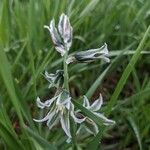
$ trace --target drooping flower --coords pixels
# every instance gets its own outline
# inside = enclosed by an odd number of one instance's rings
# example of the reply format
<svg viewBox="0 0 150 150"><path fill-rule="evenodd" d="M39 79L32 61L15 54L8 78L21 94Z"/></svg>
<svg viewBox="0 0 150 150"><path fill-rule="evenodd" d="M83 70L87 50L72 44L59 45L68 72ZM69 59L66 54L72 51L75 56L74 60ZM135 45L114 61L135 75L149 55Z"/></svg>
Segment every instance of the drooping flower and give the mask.
<svg viewBox="0 0 150 150"><path fill-rule="evenodd" d="M34 121L39 122L45 122L46 120L48 128L50 129L54 126L60 121L62 127L64 131L69 138L71 138L70 129L70 125L69 114L70 106L71 100L70 102L71 97L69 95L67 91L64 91L62 92L58 95L53 98L48 100L44 102L41 102L39 98L37 98L37 106L42 109L46 108L45 107L49 108L49 112L47 114L44 118L37 120L39 119L34 119Z"/></svg>
<svg viewBox="0 0 150 150"><path fill-rule="evenodd" d="M74 106L71 101L71 98L69 94L66 90L63 90L61 93L56 96L55 96L51 99L48 100L44 102L41 102L40 98L38 96L37 101L37 106L42 109L46 108L50 109L49 110L47 114L44 118L40 119L34 119L34 121L39 122L45 122L46 120L48 128L50 129L60 122L62 127L62 128L68 137L70 139L71 139L70 126L70 116L72 117L76 124L77 123L81 123L85 120L84 118L82 119L77 118L74 113Z"/></svg>
<svg viewBox="0 0 150 150"><path fill-rule="evenodd" d="M58 25L58 31L57 28L55 26L55 21L54 19L50 21L50 25L49 26L45 25L44 28L47 28L49 30L52 40L54 44L55 48L61 55L62 56L67 52L65 51L69 51L70 48L72 43L72 34L73 30L70 24L69 18L66 16L68 15L62 14L60 17Z"/></svg>
<svg viewBox="0 0 150 150"><path fill-rule="evenodd" d="M102 47L96 49L92 49L83 51L77 52L73 55L69 57L68 56L67 63L68 64L72 62L82 62L80 63L85 62L92 62L98 59L101 59L107 62L110 62L110 59L108 57L108 50L106 42Z"/></svg>
<svg viewBox="0 0 150 150"><path fill-rule="evenodd" d="M103 99L101 94L100 93L99 99L95 100L94 103L90 105L88 98L85 95L83 101L83 106L95 115L102 121L103 125L107 125L106 126L110 125L114 125L115 123L116 122L105 117L102 113L98 112L100 109L103 103ZM93 134L96 135L99 131L97 124L90 118L86 116L84 117L86 117L85 121L85 125L83 126L84 125L80 126L80 127L77 132L77 135L83 127L86 127L86 129L88 132ZM82 114L82 116L84 116L80 110L77 111L79 112L76 112Z"/></svg>

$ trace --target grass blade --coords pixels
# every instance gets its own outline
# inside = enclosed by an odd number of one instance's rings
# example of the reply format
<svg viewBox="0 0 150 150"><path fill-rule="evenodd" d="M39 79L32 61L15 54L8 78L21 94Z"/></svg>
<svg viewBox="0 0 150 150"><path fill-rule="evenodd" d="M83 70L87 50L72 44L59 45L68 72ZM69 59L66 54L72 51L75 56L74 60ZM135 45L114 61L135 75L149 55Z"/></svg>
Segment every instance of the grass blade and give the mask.
<svg viewBox="0 0 150 150"><path fill-rule="evenodd" d="M132 57L129 63L125 69L121 77L121 78L118 83L113 94L107 107L106 113L109 115L109 112L110 114L112 108L115 104L119 96L119 95L121 92L130 74L134 68L135 65L137 61L140 56L140 54L148 37L150 30L150 26L149 26L146 31L143 37L143 38L140 43L137 49L136 48L136 52Z"/></svg>
<svg viewBox="0 0 150 150"><path fill-rule="evenodd" d="M131 127L137 139L139 146L140 150L143 150L142 144L139 131L137 126L133 118L131 116L126 119L128 120Z"/></svg>
<svg viewBox="0 0 150 150"><path fill-rule="evenodd" d="M16 112L18 116L20 121L23 123L23 118L21 114L20 103L17 97L14 86L12 77L11 72L11 70L10 65L8 61L5 53L2 48L1 46L0 48L0 58L1 62L0 69L0 73L3 79L5 85L10 97L10 99L12 102L16 110Z"/></svg>
<svg viewBox="0 0 150 150"><path fill-rule="evenodd" d="M88 91L87 90L86 96L90 99L98 87L109 72L111 72L112 69L116 67L116 65L120 64L119 65L122 63L118 63L122 57L122 53L123 54L122 52L118 57L116 57L114 61L102 72L103 73L99 75L99 76L91 86Z"/></svg>
<svg viewBox="0 0 150 150"><path fill-rule="evenodd" d="M82 12L81 11L80 17L84 17L93 10L94 10L94 9L98 3L100 1L98 0L94 0L92 1L86 6Z"/></svg>
<svg viewBox="0 0 150 150"><path fill-rule="evenodd" d="M10 133L11 132L7 130L7 129L1 121L0 122L0 134L1 136L5 141L10 148L11 149L20 150L25 149L23 147L18 140L19 139L17 139Z"/></svg>
<svg viewBox="0 0 150 150"><path fill-rule="evenodd" d="M30 128L26 127L24 127L27 132L38 142L41 146L47 149L53 150L57 150L57 149L54 145L49 143L49 142L44 139L42 138L44 137L39 136L37 133L33 132Z"/></svg>

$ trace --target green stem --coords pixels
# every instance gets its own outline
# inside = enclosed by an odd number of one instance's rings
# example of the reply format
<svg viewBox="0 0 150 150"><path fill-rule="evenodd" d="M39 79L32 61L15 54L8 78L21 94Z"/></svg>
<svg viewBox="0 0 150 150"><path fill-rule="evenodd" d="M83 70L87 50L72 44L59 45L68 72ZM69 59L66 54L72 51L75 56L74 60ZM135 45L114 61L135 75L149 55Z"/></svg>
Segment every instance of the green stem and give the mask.
<svg viewBox="0 0 150 150"><path fill-rule="evenodd" d="M64 87L68 92L69 90L69 85L68 80L69 82L68 70L68 66L66 62L68 56L68 52L66 52L64 56L63 64L64 72Z"/></svg>
<svg viewBox="0 0 150 150"><path fill-rule="evenodd" d="M69 93L69 82L68 67L68 63L67 65L66 61L68 57L68 52L66 52L63 58L63 62L64 74L64 87ZM70 118L71 128L72 142L72 148L73 150L77 150L77 145L75 137L75 125Z"/></svg>

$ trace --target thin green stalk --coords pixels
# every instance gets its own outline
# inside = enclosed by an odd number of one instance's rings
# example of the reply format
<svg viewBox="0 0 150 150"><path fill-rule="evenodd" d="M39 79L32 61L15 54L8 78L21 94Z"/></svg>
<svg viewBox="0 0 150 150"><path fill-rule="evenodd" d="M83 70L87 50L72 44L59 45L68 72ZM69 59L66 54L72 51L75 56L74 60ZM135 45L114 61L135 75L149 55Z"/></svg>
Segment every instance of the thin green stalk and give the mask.
<svg viewBox="0 0 150 150"><path fill-rule="evenodd" d="M27 51L28 51L29 59L31 67L32 76L33 80L33 88L34 96L36 97L37 96L36 83L35 70L34 58L31 47L30 46L29 44Z"/></svg>
<svg viewBox="0 0 150 150"><path fill-rule="evenodd" d="M69 81L68 68L68 64L66 62L68 56L68 52L66 52L63 58L63 62L64 76L64 87L69 93ZM78 149L77 148L76 149L77 145L75 137L75 125L72 121L71 119L70 119L72 134L72 149L74 150Z"/></svg>
<svg viewBox="0 0 150 150"><path fill-rule="evenodd" d="M68 70L68 66L66 62L68 56L68 52L66 52L64 56L63 62L64 74L64 88L68 91L69 91L69 87L68 80L69 82Z"/></svg>

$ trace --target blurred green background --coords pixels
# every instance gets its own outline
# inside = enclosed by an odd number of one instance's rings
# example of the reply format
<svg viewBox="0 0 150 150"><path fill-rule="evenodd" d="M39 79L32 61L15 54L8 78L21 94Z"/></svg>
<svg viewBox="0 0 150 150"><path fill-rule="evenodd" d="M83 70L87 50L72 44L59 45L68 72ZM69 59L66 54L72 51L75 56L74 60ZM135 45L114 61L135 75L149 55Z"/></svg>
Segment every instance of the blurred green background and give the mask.
<svg viewBox="0 0 150 150"><path fill-rule="evenodd" d="M97 48L101 46L106 42L110 51L111 64L107 71L108 64L99 61L89 64L77 64L69 66L70 84L70 90L73 97L79 97L87 93L94 82L97 84L95 89L92 88L91 101L98 97L100 91L104 98L105 110L120 78L146 31L150 23L150 0L144 0L75 0L0 0L0 149L8 149L12 150L23 149L29 150L34 149L40 150L45 149L72 149L70 144L65 143L64 134L60 128L56 128L49 132L48 127L33 123L32 118L38 115L42 116L43 112L38 113L39 111L36 106L36 97L39 96L45 98L52 96L53 91L47 90L48 84L43 76L44 71L55 72L57 69L62 67L61 58L54 48L48 31L43 28L44 25L48 25L51 19L55 18L57 22L62 12L66 13L70 18L74 36L71 52L93 48ZM132 72L114 106L110 117L116 121L116 125L108 129L102 138L100 146L102 150L150 150L150 57L149 53L150 47L150 35L145 43L138 61L136 67L132 68ZM78 140L78 149L86 149L88 144L94 139L91 135L83 140Z"/></svg>

